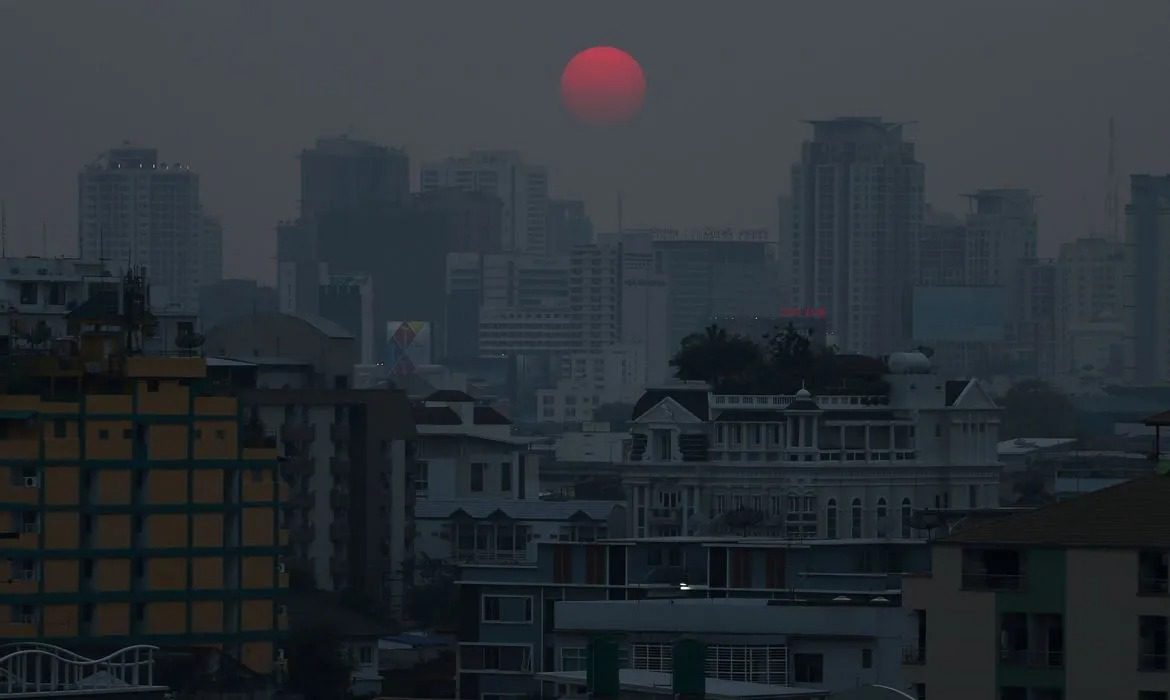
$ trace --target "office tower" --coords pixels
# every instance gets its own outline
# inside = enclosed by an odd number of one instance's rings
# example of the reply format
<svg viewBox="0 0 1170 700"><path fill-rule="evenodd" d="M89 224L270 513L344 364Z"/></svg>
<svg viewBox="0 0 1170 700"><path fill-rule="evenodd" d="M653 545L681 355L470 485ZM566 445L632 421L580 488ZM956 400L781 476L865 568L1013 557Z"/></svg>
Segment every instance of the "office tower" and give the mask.
<svg viewBox="0 0 1170 700"><path fill-rule="evenodd" d="M588 216L584 202L579 200L555 200L549 200L547 219L547 235L549 252L557 254L568 254L574 246L591 244L594 238L592 222Z"/></svg>
<svg viewBox="0 0 1170 700"><path fill-rule="evenodd" d="M198 282L200 288L220 283L223 279L223 228L221 220L217 217L209 216L204 216L202 234L199 247L200 263Z"/></svg>
<svg viewBox="0 0 1170 700"><path fill-rule="evenodd" d="M526 165L516 151L473 151L468 156L448 158L442 161L424 164L420 172L420 190L425 194L432 191L447 188L491 193L503 202L503 218L501 248L506 251L542 254L549 251L546 220L548 213L548 182L545 167Z"/></svg>
<svg viewBox="0 0 1170 700"><path fill-rule="evenodd" d="M145 267L151 283L152 301L156 307L197 311L198 291L201 284L201 267L205 253L204 238L217 229L208 226L200 206L198 175L184 164L159 162L157 149L124 146L110 150L82 169L78 177L80 254L83 259L107 262L112 271L119 273ZM209 252L216 246L207 246Z"/></svg>
<svg viewBox="0 0 1170 700"><path fill-rule="evenodd" d="M318 138L314 148L303 150L300 156L301 186L300 215L303 220L315 220L332 210L349 210L373 203L403 206L410 197L408 157L404 151L342 136Z"/></svg>
<svg viewBox="0 0 1170 700"><path fill-rule="evenodd" d="M965 259L967 270L965 283L972 285L1002 285L1014 293L1019 277L1019 270L1023 261L1036 259L1037 233L1037 219L1034 207L1035 197L1030 191L1021 189L984 189L968 196L972 208L966 219L967 230Z"/></svg>
<svg viewBox="0 0 1170 700"><path fill-rule="evenodd" d="M871 117L813 121L813 140L803 143L801 160L792 166L792 201L793 219L789 240L781 241L781 250L785 251L783 278L790 281L789 296L798 307L826 309L828 321L842 350L879 354L899 349L909 338L909 312L913 279L913 250L923 219L924 166L915 159L914 144L903 140L902 125Z"/></svg>
<svg viewBox="0 0 1170 700"><path fill-rule="evenodd" d="M501 233L503 225L503 203L494 193L479 191L467 191L454 188L446 188L427 191L416 196L416 203L420 210L439 215L450 230L452 251L459 252L492 253L501 251Z"/></svg>
<svg viewBox="0 0 1170 700"><path fill-rule="evenodd" d="M86 319L101 330L83 335L71 355L28 356L24 374L3 376L0 404L0 528L9 536L0 543L0 590L5 602L0 617L9 641L36 640L70 648L98 645L113 649L145 643L171 650L217 647L260 675L274 672L286 621L279 602L288 584L284 561L288 538L279 514L287 493L279 476L276 445L246 421L237 398L223 395L207 383L205 359L126 355L119 332L109 332L108 316Z"/></svg>
<svg viewBox="0 0 1170 700"><path fill-rule="evenodd" d="M1123 379L1126 349L1125 304L1124 293L1126 272L1124 246L1121 242L1102 238L1082 238L1062 244L1056 265L1055 336L1061 340L1056 345L1056 376L1079 377L1095 376L1117 383Z"/></svg>
<svg viewBox="0 0 1170 700"><path fill-rule="evenodd" d="M318 306L321 317L333 322L353 334L357 342L359 361L363 364L370 364L376 361L374 353L374 340L378 332L374 321L373 306L374 300L372 279L370 274L363 272L330 272L320 285Z"/></svg>
<svg viewBox="0 0 1170 700"><path fill-rule="evenodd" d="M618 341L621 333L622 245L599 244L575 247L570 254L569 285L569 308L579 331L579 349L586 351L597 351Z"/></svg>
<svg viewBox="0 0 1170 700"><path fill-rule="evenodd" d="M668 277L665 270L664 253L654 250L652 238L648 235L635 233L622 235L620 331L621 344L641 347L641 358L645 365L640 369L643 379L642 384L662 382L670 376L669 360L676 347L671 343L670 330Z"/></svg>
<svg viewBox="0 0 1170 700"><path fill-rule="evenodd" d="M203 286L200 291L200 308L199 317L200 325L204 331L211 329L230 318L241 315L250 315L277 311L279 307L278 296L275 288L262 285L252 279L225 279L216 284Z"/></svg>
<svg viewBox="0 0 1170 700"><path fill-rule="evenodd" d="M1137 174L1131 176L1130 204L1126 207L1127 225L1127 242L1131 279L1129 292L1131 296L1130 341L1132 345L1133 378L1137 383L1150 384L1170 380L1170 175L1157 176Z"/></svg>

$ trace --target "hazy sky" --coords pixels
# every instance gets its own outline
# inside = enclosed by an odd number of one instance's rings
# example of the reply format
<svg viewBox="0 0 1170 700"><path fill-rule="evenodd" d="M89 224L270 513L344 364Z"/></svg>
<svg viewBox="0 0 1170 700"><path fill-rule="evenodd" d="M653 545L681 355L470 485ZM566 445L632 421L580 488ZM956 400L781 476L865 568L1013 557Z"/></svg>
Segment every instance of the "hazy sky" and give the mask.
<svg viewBox="0 0 1170 700"><path fill-rule="evenodd" d="M125 139L159 148L164 160L190 163L200 174L205 206L225 219L226 274L273 278L274 224L295 214L298 183L296 153L320 134L345 133L407 148L413 164L475 148L516 148L549 167L553 195L586 199L598 230L614 227L616 191L624 190L626 225L776 225L775 195L788 189L788 168L808 130L800 120L845 115L876 115L918 123L907 130L927 167L927 199L939 209L962 210L958 194L979 187L1029 186L1041 195L1042 253L1052 254L1058 242L1100 227L1104 197L1107 119L1114 114L1120 127L1120 172L1170 172L1170 6L1166 0L939 0L905 1L843 0L507 2L252 0L54 2L47 0L4 0L0 7L0 197L8 203L9 253L40 254L42 219L49 228L48 254L76 254L76 173L82 164ZM616 130L576 126L560 109L559 70L576 51L597 44L611 44L631 52L644 66L648 85L645 111L636 123Z"/></svg>

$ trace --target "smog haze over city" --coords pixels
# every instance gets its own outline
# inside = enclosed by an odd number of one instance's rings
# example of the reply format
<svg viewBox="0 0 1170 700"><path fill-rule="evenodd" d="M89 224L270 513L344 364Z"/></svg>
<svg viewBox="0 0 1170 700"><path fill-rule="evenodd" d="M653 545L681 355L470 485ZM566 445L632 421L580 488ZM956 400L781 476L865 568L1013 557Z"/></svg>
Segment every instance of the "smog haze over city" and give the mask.
<svg viewBox="0 0 1170 700"><path fill-rule="evenodd" d="M412 0L0 0L0 700L1170 700L1170 0Z"/></svg>

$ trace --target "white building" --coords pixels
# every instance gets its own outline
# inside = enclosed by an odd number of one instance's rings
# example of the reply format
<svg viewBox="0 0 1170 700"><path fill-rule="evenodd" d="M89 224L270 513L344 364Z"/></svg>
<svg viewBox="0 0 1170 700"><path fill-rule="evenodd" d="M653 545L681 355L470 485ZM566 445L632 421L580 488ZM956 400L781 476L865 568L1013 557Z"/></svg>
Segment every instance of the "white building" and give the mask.
<svg viewBox="0 0 1170 700"><path fill-rule="evenodd" d="M912 515L918 509L980 508L998 505L999 462L997 455L999 408L974 380L946 381L930 371L928 360L916 352L892 355L890 371L882 377L889 389L869 395L812 395L805 389L794 395L721 395L696 385L648 390L635 407L630 453L618 471L627 493L634 536L683 535L746 529L793 538L910 538L919 536Z"/></svg>
<svg viewBox="0 0 1170 700"><path fill-rule="evenodd" d="M619 403L632 404L640 397L647 383L645 345L634 343L622 343L609 346L597 352L568 354L561 359L561 377L554 388L537 391L538 420L549 422L576 422L593 420L593 411L602 405Z"/></svg>
<svg viewBox="0 0 1170 700"><path fill-rule="evenodd" d="M471 151L468 156L448 158L442 161L423 164L420 173L420 185L423 192L447 188L492 193L503 202L502 250L542 254L548 252L547 219L549 197L547 172L544 167L524 164L518 151Z"/></svg>
<svg viewBox="0 0 1170 700"><path fill-rule="evenodd" d="M553 309L480 308L478 324L479 355L483 356L513 354L536 354L569 353L577 350L580 333L575 317L567 308Z"/></svg>
<svg viewBox="0 0 1170 700"><path fill-rule="evenodd" d="M204 278L203 266L222 245L220 229L208 223L201 210L198 175L184 164L159 162L157 149L123 147L110 150L94 162L84 167L78 177L80 254L83 259L106 261L115 274L124 273L128 267L145 268L152 283L152 299L161 309L170 307L193 312L198 309L198 291L201 285L219 280ZM205 273L215 275L214 269Z"/></svg>
<svg viewBox="0 0 1170 700"><path fill-rule="evenodd" d="M791 265L780 277L791 282L785 298L795 307L826 309L829 323L844 351L878 354L901 350L908 338L909 320L905 316L906 299L913 281L913 249L922 224L923 210L924 166L915 159L914 144L903 140L901 124L886 122L873 116L812 122L815 136L803 144L800 161L792 166L792 222L780 244L779 260Z"/></svg>

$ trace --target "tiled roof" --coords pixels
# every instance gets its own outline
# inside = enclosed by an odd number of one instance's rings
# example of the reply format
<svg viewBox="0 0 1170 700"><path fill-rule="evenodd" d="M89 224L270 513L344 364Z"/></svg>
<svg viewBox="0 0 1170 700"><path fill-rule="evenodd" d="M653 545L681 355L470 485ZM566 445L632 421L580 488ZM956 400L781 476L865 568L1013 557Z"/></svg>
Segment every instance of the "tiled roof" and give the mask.
<svg viewBox="0 0 1170 700"><path fill-rule="evenodd" d="M474 409L474 415L473 420L476 425L510 425L511 421L492 407L482 406L476 406Z"/></svg>
<svg viewBox="0 0 1170 700"><path fill-rule="evenodd" d="M671 389L648 389L639 399L632 410L632 418L635 419L641 416L653 408L666 398L671 398L699 419L705 421L709 420L708 393L707 388L697 389L683 388Z"/></svg>
<svg viewBox="0 0 1170 700"><path fill-rule="evenodd" d="M414 421L417 425L460 425L462 421L459 416L451 409L444 406L438 407L416 406L412 410Z"/></svg>
<svg viewBox="0 0 1170 700"><path fill-rule="evenodd" d="M442 402L473 402L475 399L468 394L462 391L449 389L442 389L434 392L425 398L425 401Z"/></svg>
<svg viewBox="0 0 1170 700"><path fill-rule="evenodd" d="M1038 546L1129 548L1148 547L1170 549L1170 477L1161 475L1140 478L1034 510L967 526L940 540L939 544L984 544Z"/></svg>
<svg viewBox="0 0 1170 700"><path fill-rule="evenodd" d="M1150 416L1144 419L1143 423L1148 426L1170 426L1170 411L1166 411Z"/></svg>
<svg viewBox="0 0 1170 700"><path fill-rule="evenodd" d="M959 397L969 384L971 380L948 380L945 384L945 402L947 406L951 406L957 401Z"/></svg>
<svg viewBox="0 0 1170 700"><path fill-rule="evenodd" d="M579 514L592 520L606 521L613 510L621 502L605 501L571 500L561 501L485 499L460 499L438 500L423 499L415 502L415 518L446 519L461 511L473 519L486 519L497 512L514 520L529 521L535 520L554 521L567 521Z"/></svg>

